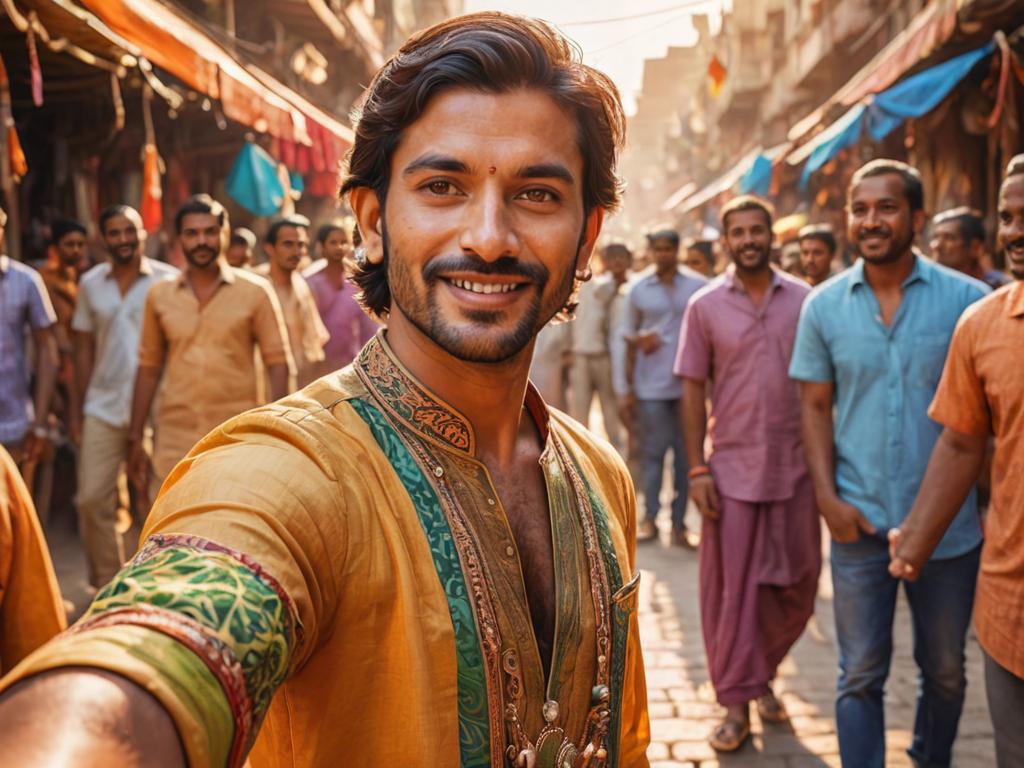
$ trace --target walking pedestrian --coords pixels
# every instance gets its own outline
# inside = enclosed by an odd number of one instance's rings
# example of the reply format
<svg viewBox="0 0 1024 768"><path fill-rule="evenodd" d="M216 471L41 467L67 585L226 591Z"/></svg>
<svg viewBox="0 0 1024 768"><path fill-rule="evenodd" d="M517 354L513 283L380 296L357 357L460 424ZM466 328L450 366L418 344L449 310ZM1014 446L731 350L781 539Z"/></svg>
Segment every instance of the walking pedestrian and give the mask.
<svg viewBox="0 0 1024 768"><path fill-rule="evenodd" d="M226 254L226 260L229 266L236 268L252 268L256 248L258 241L256 235L249 229L245 227L237 227L232 232Z"/></svg>
<svg viewBox="0 0 1024 768"><path fill-rule="evenodd" d="M282 315L272 288L264 278L228 266L224 258L228 228L227 215L221 204L204 194L188 198L175 214L175 227L188 267L176 279L154 283L147 293L142 321L137 374L133 391L129 431L129 477L146 509L174 465L181 460L198 440L223 421L258 405L254 353L257 348L266 366L273 400L287 395L289 375L293 368ZM154 447L152 461L144 449L144 431L159 386L162 392L154 419Z"/></svg>
<svg viewBox="0 0 1024 768"><path fill-rule="evenodd" d="M986 522L974 613L975 630L985 657L985 687L994 731L998 768L1017 768L1024 765L1024 616L1024 482L1020 476L1024 461L1024 378L1021 374L1021 352L1024 348L1024 155L1020 155L1016 173L1008 173L1001 186L998 203L997 247L1002 251L1016 281L971 306L963 314L954 333L944 371L928 415L944 428L934 448L913 509L897 531L890 532L893 558L890 572L913 583L929 577L929 558L956 516L978 477L990 438L994 438L991 499Z"/></svg>
<svg viewBox="0 0 1024 768"><path fill-rule="evenodd" d="M594 397L598 396L605 432L610 442L621 452L626 448L621 439L617 399L613 388L610 346L612 331L612 305L626 283L632 254L624 243L609 243L600 250L602 273L580 287L576 317L570 327L572 339L570 376L571 414L587 427Z"/></svg>
<svg viewBox="0 0 1024 768"><path fill-rule="evenodd" d="M799 637L813 613L821 562L820 528L811 480L801 453L799 391L787 374L801 307L809 289L806 284L770 264L773 215L767 202L745 195L727 203L722 211L722 243L732 262L724 273L692 296L686 312L675 371L682 379L684 432L689 462L689 494L703 517L700 538L700 597L701 621L710 676L719 703L727 709L725 717L708 738L714 749L726 752L737 750L750 734L749 704L755 701L763 721L784 721L788 715L771 688L777 667ZM710 436L710 450L705 460L705 437ZM710 393L711 409L707 412L705 402Z"/></svg>
<svg viewBox="0 0 1024 768"><path fill-rule="evenodd" d="M1002 272L993 268L990 257L986 251L986 236L984 222L979 214L966 207L959 207L938 213L932 220L931 253L940 264L968 275L987 284L994 290L1010 282L1010 278Z"/></svg>
<svg viewBox="0 0 1024 768"><path fill-rule="evenodd" d="M683 315L690 297L707 282L704 277L679 264L679 235L675 230L664 229L648 234L647 239L653 268L629 284L617 333L626 341L625 356L615 388L620 400L620 412L635 432L641 468L645 515L638 525L638 541L647 541L657 537L656 520L658 516L666 455L671 451L673 494L671 502L672 539L675 544L689 547L694 542L683 522L687 503L687 463L680 408L681 380L673 371Z"/></svg>
<svg viewBox="0 0 1024 768"><path fill-rule="evenodd" d="M76 502L90 585L99 588L108 582L135 550L145 509L121 496L127 488L124 466L129 444L130 407L137 369L143 311L149 288L160 281L173 280L179 273L173 266L143 256L146 234L140 214L132 207L118 203L101 212L97 225L110 259L95 266L82 277L72 327L75 333L76 383L82 410L74 419L82 424ZM118 531L118 509L127 509L133 520L126 535Z"/></svg>
<svg viewBox="0 0 1024 768"><path fill-rule="evenodd" d="M813 287L822 283L832 275L832 267L837 248L837 242L834 233L829 225L813 224L802 228L798 235L800 271L809 285Z"/></svg>
<svg viewBox="0 0 1024 768"><path fill-rule="evenodd" d="M304 259L308 259L309 245L308 229L309 221L304 216L292 216L272 220L262 243L269 262L256 268L255 272L268 278L275 292L286 326L291 353L296 369L296 387L303 387L319 375L324 356L324 347L330 336L322 321L314 297L299 268Z"/></svg>
<svg viewBox="0 0 1024 768"><path fill-rule="evenodd" d="M920 173L902 162L880 159L866 164L853 175L848 193L848 239L861 256L855 265L810 295L803 307L789 374L801 383L803 442L819 508L832 535L831 564L840 670L836 708L840 755L847 768L882 768L885 762L884 689L892 652L892 625L899 581L890 575L886 537L889 529L899 526L912 504L940 429L927 415L956 322L964 309L988 292L987 286L917 255L912 243L926 221ZM917 583L906 586L914 633L914 656L921 676L910 756L924 765L948 766L964 699L964 643L973 603L981 537L973 490Z"/></svg>
<svg viewBox="0 0 1024 768"><path fill-rule="evenodd" d="M7 449L21 469L31 490L35 467L49 438L48 418L57 375L58 352L54 327L57 318L42 279L38 272L0 252L0 445ZM30 391L30 375L26 341L30 332L35 351L34 392ZM0 248L3 247L7 213L0 208Z"/></svg>
<svg viewBox="0 0 1024 768"><path fill-rule="evenodd" d="M357 289L345 274L353 257L355 224L353 219L324 224L317 232L317 245L321 256L304 275L329 336L324 348L325 359L321 369L321 375L336 371L352 362L365 344L376 332L379 325L363 311L356 298Z"/></svg>

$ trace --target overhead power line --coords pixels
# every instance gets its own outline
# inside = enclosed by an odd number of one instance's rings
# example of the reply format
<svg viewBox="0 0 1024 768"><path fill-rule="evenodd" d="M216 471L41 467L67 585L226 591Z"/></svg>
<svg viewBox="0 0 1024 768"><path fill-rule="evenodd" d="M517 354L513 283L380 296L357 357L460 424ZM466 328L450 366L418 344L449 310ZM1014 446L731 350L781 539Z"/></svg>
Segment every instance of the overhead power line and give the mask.
<svg viewBox="0 0 1024 768"><path fill-rule="evenodd" d="M655 10L634 14L612 17L579 21L569 21L555 24L562 28L568 27L589 26L635 20L659 15L683 9L712 4L712 0L688 0L688 1Z"/></svg>

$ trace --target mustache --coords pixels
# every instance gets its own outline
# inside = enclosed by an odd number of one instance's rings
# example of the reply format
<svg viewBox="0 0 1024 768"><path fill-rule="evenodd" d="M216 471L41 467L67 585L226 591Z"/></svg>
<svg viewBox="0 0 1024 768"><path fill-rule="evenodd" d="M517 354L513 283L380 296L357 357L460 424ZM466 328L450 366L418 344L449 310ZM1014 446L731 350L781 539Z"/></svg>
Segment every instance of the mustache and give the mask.
<svg viewBox="0 0 1024 768"><path fill-rule="evenodd" d="M212 255L216 255L217 251L207 246L201 245L185 252L186 257L191 257L203 252L208 253Z"/></svg>
<svg viewBox="0 0 1024 768"><path fill-rule="evenodd" d="M859 237L863 238L873 236L891 236L891 231L887 228L873 228L872 229L862 228L857 233Z"/></svg>
<svg viewBox="0 0 1024 768"><path fill-rule="evenodd" d="M1004 248L1008 249L1012 249L1017 248L1024 249L1024 237L1022 237L1007 243Z"/></svg>
<svg viewBox="0 0 1024 768"><path fill-rule="evenodd" d="M521 277L542 286L546 283L550 276L547 268L539 264L524 263L512 257L504 256L494 261L486 261L478 257L469 255L454 255L439 257L429 262L422 270L423 279L428 282L438 279L441 274L449 272L475 273L484 276L510 276Z"/></svg>

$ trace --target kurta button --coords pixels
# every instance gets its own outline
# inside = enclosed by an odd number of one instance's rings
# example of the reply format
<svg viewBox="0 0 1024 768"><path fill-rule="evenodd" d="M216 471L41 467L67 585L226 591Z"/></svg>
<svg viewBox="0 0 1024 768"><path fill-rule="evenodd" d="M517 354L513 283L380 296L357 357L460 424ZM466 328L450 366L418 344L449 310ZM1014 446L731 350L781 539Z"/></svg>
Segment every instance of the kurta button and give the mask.
<svg viewBox="0 0 1024 768"><path fill-rule="evenodd" d="M515 553L515 552L514 548L510 545L506 547L506 553L509 557L513 557Z"/></svg>
<svg viewBox="0 0 1024 768"><path fill-rule="evenodd" d="M434 473L436 477L440 478L444 475L444 471L443 467L437 465L434 469Z"/></svg>
<svg viewBox="0 0 1024 768"><path fill-rule="evenodd" d="M487 498L487 504L491 506L493 506L496 504L496 500L493 498L488 497L490 498Z"/></svg>

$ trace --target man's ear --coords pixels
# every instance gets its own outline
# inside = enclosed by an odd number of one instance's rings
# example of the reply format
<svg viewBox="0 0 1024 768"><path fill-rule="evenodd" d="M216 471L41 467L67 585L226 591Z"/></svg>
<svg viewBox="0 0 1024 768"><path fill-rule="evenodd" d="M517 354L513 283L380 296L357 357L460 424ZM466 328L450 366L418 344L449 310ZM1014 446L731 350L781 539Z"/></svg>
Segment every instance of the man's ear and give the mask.
<svg viewBox="0 0 1024 768"><path fill-rule="evenodd" d="M355 215L362 241L360 247L364 248L367 262L371 264L381 264L384 260L382 209L378 195L374 190L368 187L357 187L349 193L349 203Z"/></svg>
<svg viewBox="0 0 1024 768"><path fill-rule="evenodd" d="M590 212L587 217L582 241L578 253L576 268L581 271L586 270L591 259L602 229L605 210L596 206Z"/></svg>
<svg viewBox="0 0 1024 768"><path fill-rule="evenodd" d="M913 231L915 235L920 235L929 219L930 218L926 211L922 209L914 212L912 218Z"/></svg>

